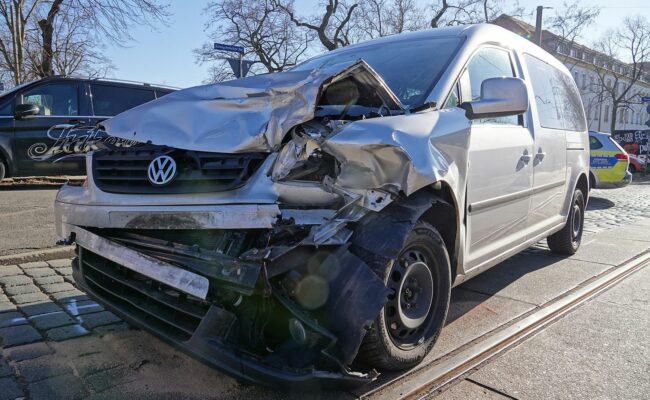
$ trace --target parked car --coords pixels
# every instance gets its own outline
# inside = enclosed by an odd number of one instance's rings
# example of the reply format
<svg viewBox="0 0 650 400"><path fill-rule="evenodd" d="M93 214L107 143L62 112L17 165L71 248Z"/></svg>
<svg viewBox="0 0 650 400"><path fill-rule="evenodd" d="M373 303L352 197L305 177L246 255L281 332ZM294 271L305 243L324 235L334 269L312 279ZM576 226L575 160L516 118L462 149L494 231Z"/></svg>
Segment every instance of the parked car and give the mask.
<svg viewBox="0 0 650 400"><path fill-rule="evenodd" d="M590 180L592 188L606 189L623 187L629 184L632 180L632 175L629 170L629 156L621 146L607 133L589 131L590 159Z"/></svg>
<svg viewBox="0 0 650 400"><path fill-rule="evenodd" d="M629 163L628 170L631 173L641 172L645 171L646 167L646 161L645 157L635 155L631 154L628 154Z"/></svg>
<svg viewBox="0 0 650 400"><path fill-rule="evenodd" d="M103 79L89 79L65 77L50 77L20 85L0 95L0 180L6 176L47 175L57 175L62 174L81 175L85 173L85 152L95 147L96 143L105 139L106 135L95 127L97 123L128 109L163 96L175 90L171 88L140 83ZM129 141L117 141L123 144Z"/></svg>
<svg viewBox="0 0 650 400"><path fill-rule="evenodd" d="M63 243L77 243L78 254L72 269L77 284L110 310L243 381L276 386L308 388L366 383L377 376L373 369L398 370L416 366L432 349L446 318L452 288L546 237L551 251L572 255L579 247L589 190L588 137L580 96L569 71L557 59L529 41L494 25L481 24L400 34L342 48L310 60L286 72L258 76L182 90L120 114L102 124L110 136L142 142L131 148L104 147L89 155L87 184L63 186L56 198L56 226Z"/></svg>

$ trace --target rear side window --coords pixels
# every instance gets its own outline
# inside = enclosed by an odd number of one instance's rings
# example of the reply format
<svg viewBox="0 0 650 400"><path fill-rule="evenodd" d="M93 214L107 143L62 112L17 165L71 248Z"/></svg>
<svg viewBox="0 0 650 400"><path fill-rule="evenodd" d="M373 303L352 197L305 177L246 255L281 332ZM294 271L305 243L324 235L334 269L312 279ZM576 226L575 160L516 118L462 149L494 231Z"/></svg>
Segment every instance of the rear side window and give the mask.
<svg viewBox="0 0 650 400"><path fill-rule="evenodd" d="M152 100L156 97L153 90L126 87L112 86L96 84L90 84L92 96L92 102L95 116L114 116L122 112Z"/></svg>
<svg viewBox="0 0 650 400"><path fill-rule="evenodd" d="M590 136L589 139L590 150L599 149L603 147L603 144L596 138L592 136Z"/></svg>
<svg viewBox="0 0 650 400"><path fill-rule="evenodd" d="M545 62L527 54L523 56L528 67L529 79L533 87L535 101L541 126L546 128L557 129L565 129L575 131L582 131L586 130L585 116L579 94L571 77Z"/></svg>

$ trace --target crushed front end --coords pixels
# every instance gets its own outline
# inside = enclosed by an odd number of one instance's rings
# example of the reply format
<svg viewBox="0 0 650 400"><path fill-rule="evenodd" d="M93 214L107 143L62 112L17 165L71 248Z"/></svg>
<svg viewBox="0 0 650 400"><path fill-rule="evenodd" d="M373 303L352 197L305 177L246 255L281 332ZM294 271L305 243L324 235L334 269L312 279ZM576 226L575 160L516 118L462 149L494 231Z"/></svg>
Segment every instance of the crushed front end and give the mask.
<svg viewBox="0 0 650 400"><path fill-rule="evenodd" d="M77 284L116 313L208 363L244 381L269 386L306 389L363 384L374 379L378 373L354 361L364 336L390 295L380 271L395 259L409 231L436 199L425 188L445 179L455 186L464 187L454 160L465 157L467 126L455 123L454 111L408 116L396 98L366 63L362 62L308 73L286 73L235 81L234 86L217 85L178 92L124 113L104 124L109 134L142 142L132 147L105 146L87 156L88 179L84 185L65 185L58 194L55 206L58 235L68 243L76 243L79 254L72 267ZM430 137L435 125L444 126L435 140ZM410 130L403 129L409 117Z"/></svg>

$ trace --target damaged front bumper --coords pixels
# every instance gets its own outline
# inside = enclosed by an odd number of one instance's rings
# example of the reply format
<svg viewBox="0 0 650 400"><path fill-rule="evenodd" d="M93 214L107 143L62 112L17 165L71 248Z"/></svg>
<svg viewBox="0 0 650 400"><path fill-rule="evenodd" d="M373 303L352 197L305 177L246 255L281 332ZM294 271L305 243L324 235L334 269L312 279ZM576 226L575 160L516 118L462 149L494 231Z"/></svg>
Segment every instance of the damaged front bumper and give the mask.
<svg viewBox="0 0 650 400"><path fill-rule="evenodd" d="M396 258L406 237L423 212L432 205L429 195L415 195L402 202L391 203L382 213L372 213L356 223L348 235L330 237L329 243L316 245L311 230L295 222L316 224L329 210L274 210L272 206L256 209L263 217L251 220L252 229L170 229L126 228L127 220L111 227L100 224L88 215L103 215L104 209L94 206L82 214L89 225L80 226L68 204L57 201L55 209L60 223L59 232L67 232L69 241L77 244L78 257L73 269L74 277L79 286L108 308L134 324L148 330L192 355L246 382L293 389L357 386L372 381L377 375L375 370L357 366L354 361L365 334L386 302L388 291L380 274L387 263ZM158 228L166 225L160 220L171 215L134 208L129 212L133 220L155 220ZM233 205L221 209L230 218L243 220L250 208ZM266 229L266 218L276 214L272 229Z"/></svg>
<svg viewBox="0 0 650 400"><path fill-rule="evenodd" d="M264 362L254 355L227 344L226 339L235 318L234 314L216 305L205 302L208 292L208 280L204 277L147 256L85 230L77 227L76 238L78 246L78 257L73 266L73 275L78 285L105 306L133 324L151 332L195 357L245 382L275 387L282 386L293 389L310 389L328 387L356 386L375 379L376 373L354 373L347 371L333 372L314 369L287 369ZM167 293L143 286L136 275L148 276L163 284L168 285ZM185 301L170 295L174 288L185 295ZM98 255L108 255L110 260ZM123 273L125 269L129 270L128 274Z"/></svg>

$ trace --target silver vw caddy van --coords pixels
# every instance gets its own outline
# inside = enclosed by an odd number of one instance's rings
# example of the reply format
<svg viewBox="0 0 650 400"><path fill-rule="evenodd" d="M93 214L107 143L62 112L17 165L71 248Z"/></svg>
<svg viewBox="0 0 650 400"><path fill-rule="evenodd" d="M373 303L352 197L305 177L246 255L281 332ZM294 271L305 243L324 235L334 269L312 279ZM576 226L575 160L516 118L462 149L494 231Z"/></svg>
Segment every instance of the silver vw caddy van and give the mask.
<svg viewBox="0 0 650 400"><path fill-rule="evenodd" d="M452 288L544 238L553 252L572 255L580 245L584 212L589 191L589 146L583 107L571 75L558 60L530 42L499 27L484 24L437 29L387 37L331 51L289 71L180 90L101 123L109 135L139 142L130 148L105 146L87 156L87 182L63 187L56 198L56 225L64 243L76 243L79 254L72 265L77 284L110 310L243 381L275 386L352 385L373 380L379 370L407 369L419 363L432 348L445 321Z"/></svg>

